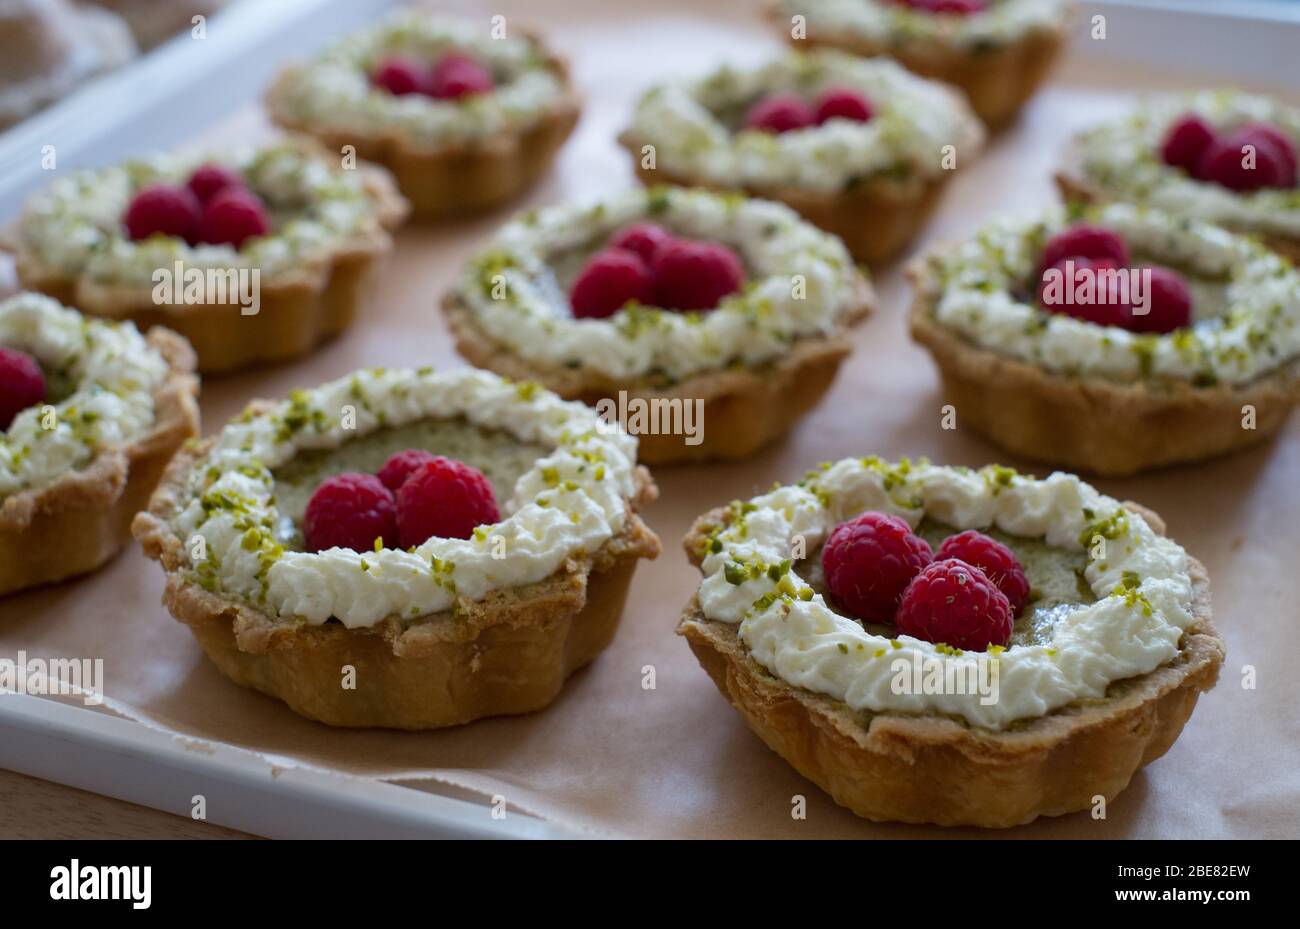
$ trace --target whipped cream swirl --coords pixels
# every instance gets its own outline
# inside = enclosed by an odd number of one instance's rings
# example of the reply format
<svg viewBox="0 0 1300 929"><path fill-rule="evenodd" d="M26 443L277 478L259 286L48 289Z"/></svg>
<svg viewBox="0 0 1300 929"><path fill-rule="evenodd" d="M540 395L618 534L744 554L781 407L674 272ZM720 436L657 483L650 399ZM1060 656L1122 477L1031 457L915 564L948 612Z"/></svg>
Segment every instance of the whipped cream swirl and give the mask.
<svg viewBox="0 0 1300 929"><path fill-rule="evenodd" d="M1248 384L1300 358L1300 275L1291 264L1252 240L1217 227L1126 204L1114 204L1073 216L1058 208L1037 221L1017 218L994 221L961 246L928 258L942 289L934 309L935 319L981 347L1030 362L1059 374L1129 382L1141 379L1168 379L1201 385ZM1171 266L1186 275L1193 289L1193 325L1164 335L1138 333L1047 312L1017 296L1035 275L1045 240L1074 221L1085 221L1113 229L1126 241L1137 262Z"/></svg>
<svg viewBox="0 0 1300 929"><path fill-rule="evenodd" d="M549 61L545 51L533 37L512 35L508 24L505 38L493 38L486 15L478 22L404 10L365 30L349 36L304 65L288 69L275 87L276 103L316 130L398 137L415 146L431 148L529 128L561 104L568 92L563 74ZM419 94L397 96L372 86L370 73L382 58L399 55L430 63L448 52L466 52L492 70L496 84L491 92L459 100L439 100Z"/></svg>
<svg viewBox="0 0 1300 929"><path fill-rule="evenodd" d="M255 605L281 620L321 624L333 617L349 628L371 626L390 616L407 619L452 608L458 597L480 600L489 592L542 581L573 557L592 553L622 529L635 488L636 440L579 403L566 402L533 384L514 383L480 370L374 369L358 372L312 390L298 391L269 408L253 407L223 428L211 449L194 465L189 480L190 497L173 518L173 529L185 542L197 582ZM410 551L386 548L365 552L336 548L314 553L284 550L277 540L278 512L272 470L290 461L302 450L339 448L348 439L429 419L463 419L471 427L498 430L552 450L518 478L509 499L501 501L502 521L478 528L470 539L432 538Z"/></svg>
<svg viewBox="0 0 1300 929"><path fill-rule="evenodd" d="M359 171L346 171L314 149L290 141L265 147L213 154L159 155L104 168L80 171L61 178L28 200L16 232L23 246L40 263L98 284L153 288L155 271L181 260L188 269L259 268L264 275L300 272L302 266L327 261L341 242L379 230L381 222ZM189 244L180 238L157 235L137 242L127 238L122 219L134 195L143 187L156 183L183 184L197 166L212 162L233 168L265 203L271 216L273 233L248 240L239 250L228 244Z"/></svg>
<svg viewBox="0 0 1300 929"><path fill-rule="evenodd" d="M1160 150L1169 126L1186 113L1198 114L1222 134L1252 123L1268 123L1290 138L1294 149L1300 150L1300 108L1262 96L1223 90L1151 98L1120 119L1109 121L1079 134L1074 144L1079 166L1088 182L1109 199L1146 204L1175 214L1224 225L1243 232L1291 237L1300 236L1300 187L1289 189L1267 188L1254 191L1234 191L1213 182L1195 179L1182 170L1163 163Z"/></svg>
<svg viewBox="0 0 1300 929"><path fill-rule="evenodd" d="M154 392L167 375L168 365L159 352L150 346L133 324L109 322L86 317L48 297L25 292L0 303L0 345L30 354L40 364L55 395L43 404L21 411L0 438L0 499L25 490L43 488L69 472L87 465L104 449L127 444L149 432L155 422Z"/></svg>
<svg viewBox="0 0 1300 929"><path fill-rule="evenodd" d="M711 538L698 600L706 618L738 625L740 637L755 660L788 684L831 696L860 711L958 715L976 726L999 730L1018 720L1040 717L1077 700L1103 697L1109 684L1154 670L1178 655L1181 636L1192 620L1193 588L1186 551L1154 532L1142 517L1073 476L1058 472L1040 481L992 466L979 471L903 461L895 466L870 457L829 463L797 485L783 486L733 509L730 521ZM1065 612L1054 624L1049 643L1012 646L999 654L999 700L987 705L978 693L893 693L896 659L968 663L977 657L907 636L892 639L867 632L859 622L838 614L790 568L786 573L761 570L789 560L796 535L813 552L837 524L868 510L889 511L916 526L925 515L960 530L995 527L1013 535L1044 539L1049 545L1090 553L1085 578L1098 600ZM759 567L757 571L727 570L731 565Z"/></svg>
<svg viewBox="0 0 1300 929"><path fill-rule="evenodd" d="M780 0L778 9L787 16L805 15L810 38L834 42L837 35L844 34L887 48L923 42L943 42L974 51L993 48L1010 43L1031 32L1064 29L1072 0L992 0L986 10L968 15L942 15L887 0Z"/></svg>
<svg viewBox="0 0 1300 929"><path fill-rule="evenodd" d="M588 205L563 205L525 213L499 230L487 248L468 263L456 286L456 295L490 337L523 358L545 366L589 368L611 377L667 376L676 379L736 364L758 365L783 353L796 338L833 335L862 308L862 281L841 241L806 222L785 205L745 197L674 188L635 189ZM738 251L751 276L743 292L724 299L716 309L705 313L685 313L631 304L607 319L575 319L554 269L556 261L587 251L627 225L644 220L660 223L681 236L719 241Z"/></svg>
<svg viewBox="0 0 1300 929"><path fill-rule="evenodd" d="M946 86L911 74L888 58L862 59L832 50L807 53L792 52L760 68L751 70L725 67L700 79L661 85L645 93L636 106L629 134L637 145L654 144L657 167L673 175L724 188L793 186L830 193L874 176L930 179L941 175L949 145L963 164L974 156L983 142L983 129L963 99ZM735 131L717 114L742 112L757 99L774 94L794 94L810 98L829 88L848 88L863 94L875 110L867 123L834 118L819 126L777 134L754 131Z"/></svg>

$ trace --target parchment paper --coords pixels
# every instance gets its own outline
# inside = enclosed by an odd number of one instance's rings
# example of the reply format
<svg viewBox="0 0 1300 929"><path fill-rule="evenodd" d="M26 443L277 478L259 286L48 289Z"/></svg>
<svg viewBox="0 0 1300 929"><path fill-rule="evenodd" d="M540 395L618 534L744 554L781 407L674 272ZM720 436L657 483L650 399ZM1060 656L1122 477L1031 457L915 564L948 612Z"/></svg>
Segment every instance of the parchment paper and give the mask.
<svg viewBox="0 0 1300 929"><path fill-rule="evenodd" d="M918 456L974 466L998 461L1043 474L962 430L940 430L941 399L932 362L904 333L905 286L897 269L876 277L883 309L856 333L857 348L828 398L784 443L745 463L657 470L661 499L644 515L666 544L660 560L640 567L617 640L593 665L573 677L556 703L545 712L424 734L334 730L302 719L277 702L230 683L211 667L190 634L159 606L163 573L134 546L95 576L0 601L0 654L103 657L108 705L153 727L259 751L281 764L301 764L429 786L450 783L586 831L633 836L756 837L1189 837L1300 836L1300 725L1297 721L1297 553L1300 549L1300 419L1293 419L1280 440L1232 457L1125 481L1096 480L1103 492L1144 502L1167 518L1170 533L1210 568L1217 622L1230 652L1218 688L1203 698L1181 738L1166 756L1138 774L1101 821L1081 813L999 833L867 823L840 808L754 737L708 679L672 627L699 579L680 551L680 540L695 514L797 476L814 463L847 455ZM584 118L553 175L519 207L593 196L631 184L629 165L614 139L638 90L672 74L703 71L722 61L757 61L781 47L750 3L658 3L620 9L609 3L496 3L542 27L573 62L576 81L588 96ZM411 226L399 232L396 254L361 319L349 333L301 362L208 382L201 394L205 431L213 431L254 396L279 396L368 365L460 365L435 305L462 260L510 211L443 227ZM959 238L997 210L1030 211L1055 199L1049 173L1069 131L1120 110L1135 88L1186 85L1186 80L1089 67L1084 39L1013 130L999 137L982 161L962 169L926 238ZM255 107L212 132L212 140L251 139L267 131ZM806 820L790 816L795 796L807 798ZM655 668L656 689L641 687L646 666ZM1255 668L1257 687L1243 688L1245 667Z"/></svg>

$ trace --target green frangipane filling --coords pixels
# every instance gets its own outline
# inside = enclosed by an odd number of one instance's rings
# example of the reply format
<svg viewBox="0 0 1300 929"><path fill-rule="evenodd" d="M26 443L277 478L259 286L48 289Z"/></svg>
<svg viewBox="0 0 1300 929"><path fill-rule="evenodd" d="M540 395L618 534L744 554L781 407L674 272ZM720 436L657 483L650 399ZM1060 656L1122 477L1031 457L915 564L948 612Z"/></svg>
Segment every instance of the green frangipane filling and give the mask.
<svg viewBox="0 0 1300 929"><path fill-rule="evenodd" d="M1016 619L1010 645L1042 645L1050 642L1055 622L1074 609L1095 602L1096 598L1083 575L1088 561L1086 551L1072 551L1049 545L1043 540L1014 536L993 528L982 530L985 534L1007 546L1014 553L1024 569L1031 587L1030 600ZM944 539L958 532L951 527L926 519L918 526L918 534L937 551Z"/></svg>
<svg viewBox="0 0 1300 929"><path fill-rule="evenodd" d="M336 449L300 452L293 460L273 472L277 505L281 518L277 533L278 540L288 549L302 550L301 523L308 501L320 483L327 478L343 472L376 473L393 453L409 449L421 449L464 462L483 472L490 482L499 505L509 499L520 476L533 467L538 459L550 453L548 448L524 443L504 432L477 428L460 419L447 420L428 420L406 426L384 429L354 439Z"/></svg>
<svg viewBox="0 0 1300 929"><path fill-rule="evenodd" d="M1076 552L1048 545L1044 540L1013 536L995 529L985 529L985 533L1010 548L1023 566L1031 587L1030 601L1015 621L1010 646L1044 645L1050 642L1054 623L1074 609L1097 601L1083 574L1087 561L1087 552ZM820 548L795 567L796 573L834 605L826 587L821 567L821 552ZM944 539L957 533L956 529L926 518L916 531L937 551ZM888 625L866 624L867 632L887 637L895 636L894 628Z"/></svg>

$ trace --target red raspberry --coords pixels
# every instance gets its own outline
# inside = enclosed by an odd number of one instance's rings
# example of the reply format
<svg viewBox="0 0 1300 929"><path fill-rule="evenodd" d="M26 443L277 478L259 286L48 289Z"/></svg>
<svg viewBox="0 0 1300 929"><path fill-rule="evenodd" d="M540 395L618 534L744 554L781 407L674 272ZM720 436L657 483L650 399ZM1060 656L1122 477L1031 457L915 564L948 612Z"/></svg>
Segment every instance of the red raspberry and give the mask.
<svg viewBox="0 0 1300 929"><path fill-rule="evenodd" d="M902 4L918 9L937 14L945 14L969 15L985 11L988 5L987 0L902 0Z"/></svg>
<svg viewBox="0 0 1300 929"><path fill-rule="evenodd" d="M571 286L570 301L574 318L604 318L612 315L632 300L648 305L654 300L654 284L649 270L638 255L622 249L608 248L594 255L582 268Z"/></svg>
<svg viewBox="0 0 1300 929"><path fill-rule="evenodd" d="M46 385L43 373L37 361L31 356L21 351L0 346L0 432L7 430L14 419L20 412L43 402L46 396Z"/></svg>
<svg viewBox="0 0 1300 929"><path fill-rule="evenodd" d="M632 225L622 230L610 240L609 246L636 253L645 263L649 267L658 249L674 240L673 235L664 228L654 223L645 222Z"/></svg>
<svg viewBox="0 0 1300 929"><path fill-rule="evenodd" d="M257 195L243 188L228 188L212 197L205 205L198 229L198 241L211 244L229 244L238 249L250 238L267 234L270 226L264 205Z"/></svg>
<svg viewBox="0 0 1300 929"><path fill-rule="evenodd" d="M1244 127L1241 131L1244 136L1255 136L1272 144L1281 158L1282 166L1281 176L1277 185L1284 188L1296 186L1297 180L1297 164L1296 141L1273 125L1266 123L1253 123Z"/></svg>
<svg viewBox="0 0 1300 929"><path fill-rule="evenodd" d="M1182 277L1171 269L1153 266L1150 270L1150 282L1148 292L1149 307L1146 314L1131 312L1127 327L1132 331L1165 334L1190 325L1192 316L1192 299L1190 290Z"/></svg>
<svg viewBox="0 0 1300 929"><path fill-rule="evenodd" d="M1130 263L1129 253L1122 239L1111 230L1096 226L1078 224L1062 231L1051 237L1045 245L1040 266L1040 270L1046 270L1066 258L1110 259L1118 267L1127 267Z"/></svg>
<svg viewBox="0 0 1300 929"><path fill-rule="evenodd" d="M1119 299L1119 294L1098 275L1108 271L1118 270L1113 261L1075 257L1062 259L1042 275L1038 293L1039 304L1050 312L1059 313L1102 326L1126 326L1129 319L1130 306ZM1075 289L1090 286L1093 300L1079 302L1080 293L1070 294L1068 278L1073 267ZM1061 299L1057 301L1049 292L1049 274L1054 272L1058 275L1059 285L1062 290Z"/></svg>
<svg viewBox="0 0 1300 929"><path fill-rule="evenodd" d="M1022 566L1011 549L991 537L974 530L968 530L944 539L935 556L936 560L956 559L979 569L992 581L1008 600L1013 617L1019 615L1029 595L1030 585Z"/></svg>
<svg viewBox="0 0 1300 929"><path fill-rule="evenodd" d="M391 543L398 536L395 506L392 493L373 475L351 472L345 472L326 479L317 487L306 508L303 520L304 541L308 551L316 552L332 548L345 548L360 552L372 550L376 539L382 538Z"/></svg>
<svg viewBox="0 0 1300 929"><path fill-rule="evenodd" d="M195 234L201 211L199 201L188 188L165 184L157 184L143 188L134 195L123 218L129 237L136 242L157 234L191 240Z"/></svg>
<svg viewBox="0 0 1300 929"><path fill-rule="evenodd" d="M778 133L807 128L815 124L816 120L813 110L798 96L791 94L776 94L761 99L751 107L745 118L744 127L750 129Z"/></svg>
<svg viewBox="0 0 1300 929"><path fill-rule="evenodd" d="M439 99L458 99L465 96L490 92L495 86L491 71L469 56L461 53L450 53L442 57L434 66L430 81L430 94Z"/></svg>
<svg viewBox="0 0 1300 929"><path fill-rule="evenodd" d="M482 472L460 461L439 456L413 470L397 493L397 525L399 542L405 548L420 545L431 537L468 539L477 526L494 523L500 518L492 487Z"/></svg>
<svg viewBox="0 0 1300 929"><path fill-rule="evenodd" d="M371 76L371 84L397 96L413 94L431 94L431 80L429 71L420 63L411 59L399 56L392 56L381 60Z"/></svg>
<svg viewBox="0 0 1300 929"><path fill-rule="evenodd" d="M687 311L712 309L726 296L740 291L745 275L741 260L732 250L717 242L689 240L675 240L656 252L652 267L654 282L654 303L661 307Z"/></svg>
<svg viewBox="0 0 1300 929"><path fill-rule="evenodd" d="M1182 116L1168 128L1161 145L1161 157L1165 164L1193 172L1200 157L1216 138L1216 133L1213 127L1201 117L1193 113L1187 113Z"/></svg>
<svg viewBox="0 0 1300 929"><path fill-rule="evenodd" d="M236 172L224 166L215 164L206 164L195 169L188 179L187 186L201 203L205 203L218 193L229 188L244 188L243 178Z"/></svg>
<svg viewBox="0 0 1300 929"><path fill-rule="evenodd" d="M817 101L815 109L815 118L817 123L823 123L832 118L839 118L859 122L867 122L874 116L874 110L870 102L858 91L845 87L831 87L822 92Z"/></svg>
<svg viewBox="0 0 1300 929"><path fill-rule="evenodd" d="M391 456L377 473L379 480L389 489L395 493L402 485L413 470L427 462L435 460L436 456L430 452L422 449L409 449L396 453Z"/></svg>
<svg viewBox="0 0 1300 929"><path fill-rule="evenodd" d="M918 574L903 594L897 611L896 626L898 632L926 641L944 644L967 651L985 651L992 645L1004 646L1009 642L1013 627L1013 616L1008 599L980 569L957 559L934 561Z"/></svg>
<svg viewBox="0 0 1300 929"><path fill-rule="evenodd" d="M879 512L867 512L855 519L836 526L828 538L822 553L822 564L827 585L839 605L851 615L865 622L891 623L901 596L915 575L933 560L932 550L926 541L914 534L907 523L899 517Z"/></svg>
<svg viewBox="0 0 1300 929"><path fill-rule="evenodd" d="M1256 129L1243 129L1217 140L1206 149L1196 166L1195 175L1200 180L1209 181L1238 192L1246 192L1266 188L1295 186L1295 173L1288 159L1290 153ZM1254 163L1252 167L1246 167L1247 147L1254 149Z"/></svg>

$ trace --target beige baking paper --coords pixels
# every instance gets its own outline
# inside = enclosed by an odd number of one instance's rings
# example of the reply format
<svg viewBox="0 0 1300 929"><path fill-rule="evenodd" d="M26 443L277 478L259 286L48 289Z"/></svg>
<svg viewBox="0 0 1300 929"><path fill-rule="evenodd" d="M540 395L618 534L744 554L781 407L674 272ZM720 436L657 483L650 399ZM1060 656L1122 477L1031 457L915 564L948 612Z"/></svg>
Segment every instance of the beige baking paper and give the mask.
<svg viewBox="0 0 1300 929"><path fill-rule="evenodd" d="M665 837L1186 837L1300 836L1300 731L1297 727L1300 517L1300 417L1279 440L1229 458L1125 481L1098 481L1102 491L1150 505L1167 519L1170 533L1206 564L1213 580L1215 620L1229 647L1220 685L1203 699L1171 752L1141 772L1100 821L1080 813L998 833L866 823L837 806L752 735L695 662L673 625L699 579L682 554L679 541L696 513L799 476L812 464L848 455L915 456L974 466L997 460L1041 475L1046 470L1009 457L961 429L943 432L935 369L905 334L906 287L894 269L877 277L882 308L856 335L856 349L827 400L782 444L742 464L659 469L660 498L644 515L665 544L663 555L639 568L619 634L610 649L572 679L547 711L426 734L333 730L300 718L277 702L231 684L212 668L188 632L161 608L162 571L133 547L96 576L0 601L0 654L103 657L108 701L117 711L177 734L249 748L282 763L318 766L358 775L461 785L484 797L502 794L508 803L577 829L605 834ZM497 3L541 25L570 60L587 101L584 117L553 175L520 207L594 196L632 183L627 157L614 141L636 93L654 80L704 70L723 60L753 63L781 47L750 3L612 5L613 3ZM459 365L436 305L458 266L506 214L460 224L402 229L392 262L355 328L305 361L206 383L202 395L205 432L212 432L254 396L278 396L370 365ZM1088 67L1086 42L1076 42L1074 56L1028 109L1018 127L997 138L979 163L963 164L927 240L959 238L997 210L1029 211L1053 201L1050 171L1070 130L1120 110L1136 88L1158 87L1153 77ZM213 131L212 140L252 139L266 130L254 109ZM791 817L799 796L806 797L806 819ZM1256 687L1242 687L1247 667L1254 669ZM656 687L642 688L651 667Z"/></svg>

